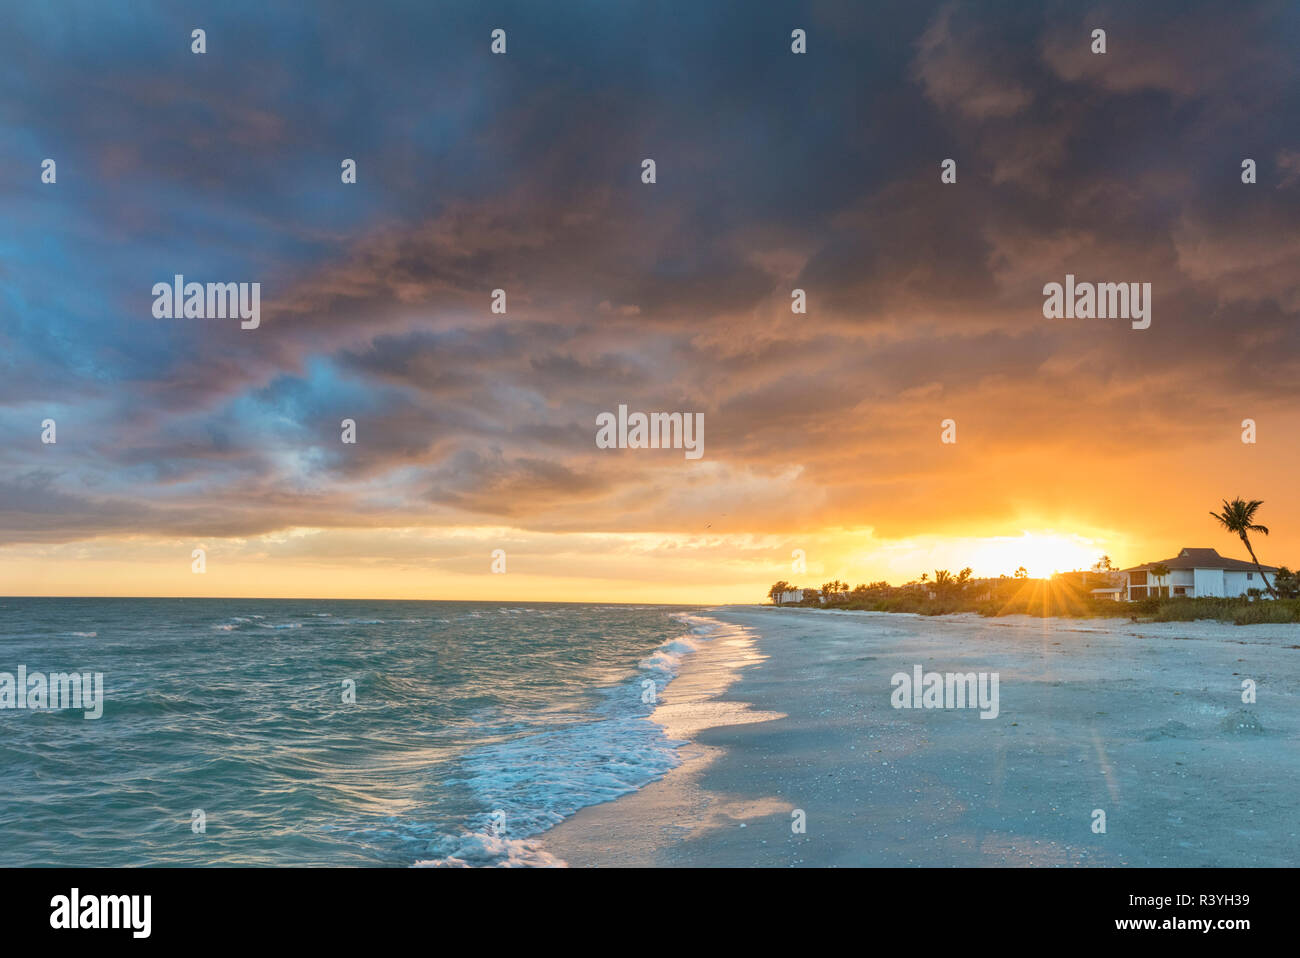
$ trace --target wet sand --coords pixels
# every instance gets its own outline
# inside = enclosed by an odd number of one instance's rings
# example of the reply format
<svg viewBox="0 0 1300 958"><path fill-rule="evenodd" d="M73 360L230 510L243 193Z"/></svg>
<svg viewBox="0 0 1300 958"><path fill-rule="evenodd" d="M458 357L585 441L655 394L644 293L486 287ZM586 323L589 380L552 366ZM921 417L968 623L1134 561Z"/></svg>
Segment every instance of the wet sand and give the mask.
<svg viewBox="0 0 1300 958"><path fill-rule="evenodd" d="M1300 625L1231 626L1211 622L1132 624L1128 620L943 617L726 606L704 614L735 627L687 658L654 714L683 745L683 765L635 793L583 810L540 837L544 849L573 866L1292 866L1300 854ZM999 714L983 720L978 709L894 708L891 676L920 666L927 672L998 673ZM1256 703L1242 703L1242 679L1256 682ZM796 812L803 812L807 831L795 832ZM1105 813L1105 833L1096 832L1097 809Z"/></svg>

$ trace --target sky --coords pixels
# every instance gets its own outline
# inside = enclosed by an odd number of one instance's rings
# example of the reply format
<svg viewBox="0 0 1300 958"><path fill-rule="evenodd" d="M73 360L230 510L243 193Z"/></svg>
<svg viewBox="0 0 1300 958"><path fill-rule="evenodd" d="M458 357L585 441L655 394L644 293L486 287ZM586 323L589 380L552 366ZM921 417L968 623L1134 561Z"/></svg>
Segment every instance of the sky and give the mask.
<svg viewBox="0 0 1300 958"><path fill-rule="evenodd" d="M1203 545L1242 558L1245 550L1208 516L1227 497L1261 498L1261 562L1300 565L1300 409L1300 7L1293 3L619 2L552 3L6 3L0 41L0 594L288 596L685 602L760 601L773 581L908 581L940 567L991 575L1084 568L1103 553L1123 567ZM194 282L260 282L260 326L244 330L238 320L154 317L152 287L179 274ZM597 447L596 417L619 408L703 415L705 451ZM1119 319L1044 317L1044 284L1078 281L1151 283L1150 328ZM791 30L806 30L807 53L791 52ZM356 160L357 183L341 182L343 159ZM496 28L507 31L504 56L489 49ZM807 313L791 312L794 288L806 291ZM191 52L193 29L206 30L206 53ZM1242 183L1244 158L1256 161L1257 183ZM956 183L941 182L943 160L956 160ZM56 182L42 183L43 159L56 160ZM356 443L341 442L343 419L356 422ZM506 290L506 313L491 311L494 289Z"/></svg>

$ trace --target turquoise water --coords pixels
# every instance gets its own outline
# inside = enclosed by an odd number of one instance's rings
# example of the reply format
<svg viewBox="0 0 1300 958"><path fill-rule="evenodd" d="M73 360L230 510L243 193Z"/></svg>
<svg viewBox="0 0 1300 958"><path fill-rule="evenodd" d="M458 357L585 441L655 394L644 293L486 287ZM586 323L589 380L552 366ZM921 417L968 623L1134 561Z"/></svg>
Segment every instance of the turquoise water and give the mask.
<svg viewBox="0 0 1300 958"><path fill-rule="evenodd" d="M546 863L530 838L581 808L642 786L676 765L675 747L647 717L654 706L641 701L647 677L661 692L705 625L678 608L545 604L187 599L0 599L0 672L103 672L104 715L88 721L81 712L0 708L0 865L368 865ZM355 704L344 704L344 681L355 682ZM203 812L205 831L194 832L195 810Z"/></svg>

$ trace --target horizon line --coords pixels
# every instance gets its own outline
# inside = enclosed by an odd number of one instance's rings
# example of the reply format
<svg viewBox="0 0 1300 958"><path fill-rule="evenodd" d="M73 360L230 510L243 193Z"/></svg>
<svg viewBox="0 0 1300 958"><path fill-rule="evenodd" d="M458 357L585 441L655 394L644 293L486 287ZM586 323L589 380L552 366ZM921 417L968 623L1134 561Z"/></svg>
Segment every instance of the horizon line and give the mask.
<svg viewBox="0 0 1300 958"><path fill-rule="evenodd" d="M367 602L453 602L476 603L508 603L610 605L676 605L686 607L743 605L752 603L721 602L705 603L609 601L582 600L528 599L520 598L492 599L397 598L337 597L305 596L249 596L231 595L219 596L197 595L188 596L165 595L94 595L44 594L40 595L0 595L0 601L12 599L134 599L157 600L229 600L252 601L344 601Z"/></svg>

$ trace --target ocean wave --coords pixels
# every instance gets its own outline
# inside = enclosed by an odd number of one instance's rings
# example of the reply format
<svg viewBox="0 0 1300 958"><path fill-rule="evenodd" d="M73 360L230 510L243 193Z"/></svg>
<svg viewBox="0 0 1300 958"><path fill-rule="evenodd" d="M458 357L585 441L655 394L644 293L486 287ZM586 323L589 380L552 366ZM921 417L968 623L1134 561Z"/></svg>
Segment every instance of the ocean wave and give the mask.
<svg viewBox="0 0 1300 958"><path fill-rule="evenodd" d="M432 857L417 863L424 867L564 863L532 859L537 855L551 857L528 839L547 830L587 806L603 803L646 786L680 764L677 749L685 743L669 739L662 726L650 718L656 704L642 700L647 671L653 674L657 696L675 677L684 658L700 647L718 624L696 616L674 616L691 630L666 642L640 662L641 673L605 691L594 721L534 733L475 749L461 760L461 774L444 782L467 787L485 808L484 815L502 814L505 834L500 838L469 825L459 834L442 836L431 849Z"/></svg>
<svg viewBox="0 0 1300 958"><path fill-rule="evenodd" d="M216 630L229 632L238 630L245 626L257 625L256 620L264 617L262 616L232 616L223 623L215 624L211 627Z"/></svg>
<svg viewBox="0 0 1300 958"><path fill-rule="evenodd" d="M661 647L641 662L640 667L644 669L662 671L675 674L683 658L699 647L699 642L689 637L683 637L672 641Z"/></svg>
<svg viewBox="0 0 1300 958"><path fill-rule="evenodd" d="M431 852L439 857L416 861L412 867L567 867L566 863L542 849L537 841L497 837L490 834L476 832L455 836L448 836L436 842Z"/></svg>
<svg viewBox="0 0 1300 958"><path fill-rule="evenodd" d="M60 859L46 835L77 834L78 862L109 866L243 864L460 867L564 865L546 829L583 808L637 790L690 757L675 719L696 683L668 684L691 668L692 648L712 657L706 627L668 617L681 607L632 612L581 605L220 600L110 600L55 609L43 601L0 599L19 608L16 619L6 609L0 650L11 662L32 661L41 642L96 652L91 666L106 672L102 721L86 721L81 709L13 715L0 755L20 772L0 794L0 820L10 864L37 865ZM237 816L200 843L176 839L187 810L217 801ZM42 829L4 828L4 823L29 821L36 807ZM194 656L194 642L232 653ZM106 633L58 639L103 626ZM84 817L88 796L98 814Z"/></svg>
<svg viewBox="0 0 1300 958"><path fill-rule="evenodd" d="M184 696L157 692L152 692L136 697L108 701L105 711L115 719L134 717L150 717L181 713L191 713L205 711L211 706Z"/></svg>

